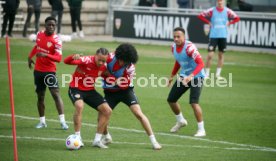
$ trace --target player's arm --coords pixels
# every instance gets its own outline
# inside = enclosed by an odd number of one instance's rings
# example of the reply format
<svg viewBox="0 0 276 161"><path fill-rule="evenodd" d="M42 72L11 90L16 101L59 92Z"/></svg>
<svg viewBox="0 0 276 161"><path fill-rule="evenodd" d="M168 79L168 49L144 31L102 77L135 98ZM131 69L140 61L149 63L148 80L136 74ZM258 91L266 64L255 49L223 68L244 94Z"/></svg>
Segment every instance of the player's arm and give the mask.
<svg viewBox="0 0 276 161"><path fill-rule="evenodd" d="M228 25L234 24L240 21L240 17L233 11L230 9L228 9L227 14L229 19L231 19L228 23L227 25L230 26Z"/></svg>
<svg viewBox="0 0 276 161"><path fill-rule="evenodd" d="M40 53L42 52L38 53L37 52L37 57L46 57L55 62L61 62L62 58L62 41L58 38L60 37L56 37L55 39L54 46L54 54Z"/></svg>
<svg viewBox="0 0 276 161"><path fill-rule="evenodd" d="M28 57L28 65L29 69L32 69L32 64L35 64L33 60L32 61L32 57L37 53L37 46L35 45L30 53Z"/></svg>
<svg viewBox="0 0 276 161"><path fill-rule="evenodd" d="M70 65L78 65L82 64L82 60L79 58L81 58L81 54L74 54L69 56L64 59L64 63Z"/></svg>
<svg viewBox="0 0 276 161"><path fill-rule="evenodd" d="M193 59L197 65L193 72L188 76L183 79L183 84L186 84L194 78L194 76L198 74L204 67L204 63L200 54L194 44L192 44L187 47L186 52L189 57L193 58Z"/></svg>
<svg viewBox="0 0 276 161"><path fill-rule="evenodd" d="M213 8L211 8L207 10L202 12L198 15L198 18L202 21L207 24L210 24L211 26L211 21L210 23L209 18L213 17L212 16L213 10Z"/></svg>

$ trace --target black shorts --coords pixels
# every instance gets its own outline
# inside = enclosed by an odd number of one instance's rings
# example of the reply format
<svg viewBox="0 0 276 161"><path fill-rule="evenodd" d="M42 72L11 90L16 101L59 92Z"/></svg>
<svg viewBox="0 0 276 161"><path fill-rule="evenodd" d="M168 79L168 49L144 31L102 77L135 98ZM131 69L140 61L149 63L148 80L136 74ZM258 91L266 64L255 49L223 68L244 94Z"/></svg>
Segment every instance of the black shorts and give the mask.
<svg viewBox="0 0 276 161"><path fill-rule="evenodd" d="M73 88L69 87L68 94L73 104L78 100L82 100L91 107L97 110L98 106L106 102L106 100L95 90L83 91L76 88Z"/></svg>
<svg viewBox="0 0 276 161"><path fill-rule="evenodd" d="M226 38L210 38L208 46L208 50L209 52L211 51L215 51L217 46L218 46L218 50L221 52L225 52L226 47L227 43L227 42Z"/></svg>
<svg viewBox="0 0 276 161"><path fill-rule="evenodd" d="M130 106L135 104L139 104L138 99L135 94L133 88L134 87L132 87L125 90L121 90L116 92L112 92L107 90L104 91L105 95L105 98L107 102L111 108L112 109L114 109L118 103L122 102L126 104L126 105L130 107Z"/></svg>
<svg viewBox="0 0 276 161"><path fill-rule="evenodd" d="M173 103L177 102L178 99L189 89L190 89L190 98L189 102L190 104L195 103L199 103L199 99L203 85L203 78L199 77L200 78L196 78L191 81L185 86L182 83L177 80L174 84L171 90L167 99L167 101Z"/></svg>
<svg viewBox="0 0 276 161"><path fill-rule="evenodd" d="M36 92L45 91L47 86L50 89L57 89L59 88L58 84L58 80L56 76L56 73L54 72L42 72L34 70L34 81L36 88Z"/></svg>

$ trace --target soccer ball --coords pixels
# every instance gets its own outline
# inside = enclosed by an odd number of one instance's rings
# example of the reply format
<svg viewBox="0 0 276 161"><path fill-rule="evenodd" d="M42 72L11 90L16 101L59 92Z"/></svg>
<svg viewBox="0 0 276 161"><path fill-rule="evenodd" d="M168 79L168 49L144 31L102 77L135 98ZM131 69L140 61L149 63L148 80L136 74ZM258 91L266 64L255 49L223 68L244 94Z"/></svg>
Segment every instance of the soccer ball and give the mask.
<svg viewBox="0 0 276 161"><path fill-rule="evenodd" d="M35 42L36 40L36 34L30 34L29 36L29 40Z"/></svg>
<svg viewBox="0 0 276 161"><path fill-rule="evenodd" d="M66 144L67 149L72 150L78 150L80 148L81 144L80 136L79 135L71 134L73 135L69 135L65 142Z"/></svg>

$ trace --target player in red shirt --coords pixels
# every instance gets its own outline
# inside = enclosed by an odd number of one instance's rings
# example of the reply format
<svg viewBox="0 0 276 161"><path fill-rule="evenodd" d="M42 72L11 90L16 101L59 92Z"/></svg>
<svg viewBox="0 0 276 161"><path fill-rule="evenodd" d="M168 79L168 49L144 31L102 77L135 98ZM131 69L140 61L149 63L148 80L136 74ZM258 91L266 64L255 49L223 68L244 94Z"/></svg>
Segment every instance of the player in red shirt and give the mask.
<svg viewBox="0 0 276 161"><path fill-rule="evenodd" d="M34 71L34 77L36 89L37 97L38 98L37 103L38 110L40 118L40 123L35 128L43 128L47 127L45 116L45 106L44 102L46 87L47 85L53 98L55 102L59 117L62 129L67 130L68 126L65 121L64 111L64 107L63 102L59 93L58 82L56 76L56 62L60 62L62 58L62 43L58 36L55 33L56 19L52 17L47 17L45 20L45 31L41 31L37 33L36 45L33 48L29 55L28 60L28 65L31 70L34 63L32 59L33 56L36 56L36 61Z"/></svg>
<svg viewBox="0 0 276 161"><path fill-rule="evenodd" d="M130 44L121 44L116 48L115 54L111 53L108 58L107 63L107 71L103 74L104 80L103 89L104 87L105 98L112 109L116 107L118 103L122 102L128 106L131 111L136 117L140 122L149 137L153 147L153 149L158 150L162 148L160 144L157 141L155 137L149 121L147 117L143 113L139 104L138 99L135 94L133 89L134 87L132 81L133 77L135 73L135 68L134 64L138 61L138 57L136 49ZM106 128L105 134L102 139L104 143L111 143L112 139Z"/></svg>
<svg viewBox="0 0 276 161"><path fill-rule="evenodd" d="M99 77L106 68L105 64L108 56L108 50L104 48L99 48L94 56L81 56L80 54L76 54L69 56L65 58L64 63L72 65L78 65L72 77L72 81L71 81L68 93L71 100L75 107L74 122L75 134L81 136L80 131L81 127L82 113L84 106L84 102L94 109L98 111L98 123L97 130L94 141L93 141L92 145L101 148L109 148L101 142L102 135L107 125L112 111L108 104L107 104L105 99L95 90L95 82L97 77ZM85 145L81 141L81 146Z"/></svg>

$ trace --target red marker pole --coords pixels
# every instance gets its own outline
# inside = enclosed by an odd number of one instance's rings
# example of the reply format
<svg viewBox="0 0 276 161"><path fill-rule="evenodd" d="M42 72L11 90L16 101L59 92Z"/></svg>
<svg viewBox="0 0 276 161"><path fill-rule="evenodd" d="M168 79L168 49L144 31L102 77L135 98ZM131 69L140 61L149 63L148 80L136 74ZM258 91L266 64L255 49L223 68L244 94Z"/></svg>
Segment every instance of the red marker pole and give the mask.
<svg viewBox="0 0 276 161"><path fill-rule="evenodd" d="M6 36L6 53L7 57L8 71L9 82L10 98L11 111L12 125L13 138L14 150L14 161L18 161L17 149L16 134L16 123L15 119L14 102L13 91L12 74L10 58L10 47L9 38L10 37Z"/></svg>

